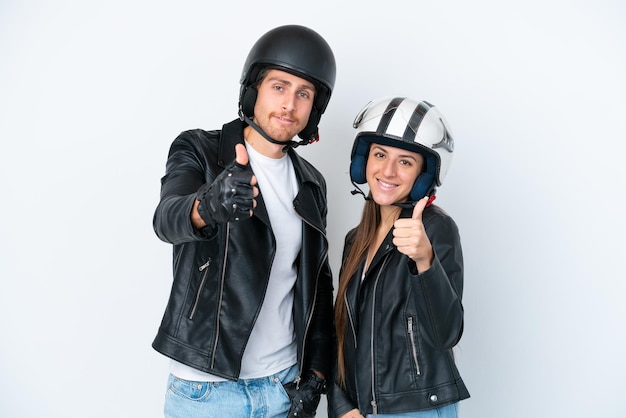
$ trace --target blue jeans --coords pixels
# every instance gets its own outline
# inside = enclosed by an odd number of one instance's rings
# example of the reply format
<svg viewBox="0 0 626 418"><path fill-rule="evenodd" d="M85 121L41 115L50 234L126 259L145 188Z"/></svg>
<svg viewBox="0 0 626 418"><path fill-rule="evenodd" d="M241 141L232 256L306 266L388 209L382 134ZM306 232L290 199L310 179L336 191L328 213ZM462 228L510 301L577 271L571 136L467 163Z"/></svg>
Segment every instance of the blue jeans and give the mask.
<svg viewBox="0 0 626 418"><path fill-rule="evenodd" d="M424 411L412 412L396 414L378 414L375 418L457 418L458 414L458 402L453 404L448 405L438 408ZM367 415L367 418L374 418L374 415Z"/></svg>
<svg viewBox="0 0 626 418"><path fill-rule="evenodd" d="M180 379L170 374L165 400L164 413L166 418L207 418L212 417L229 418L252 417L257 418L286 417L290 407L290 400L284 389L282 384L294 381L297 376L298 369L295 365L268 377L249 379L241 379L237 381L209 382L199 382Z"/></svg>

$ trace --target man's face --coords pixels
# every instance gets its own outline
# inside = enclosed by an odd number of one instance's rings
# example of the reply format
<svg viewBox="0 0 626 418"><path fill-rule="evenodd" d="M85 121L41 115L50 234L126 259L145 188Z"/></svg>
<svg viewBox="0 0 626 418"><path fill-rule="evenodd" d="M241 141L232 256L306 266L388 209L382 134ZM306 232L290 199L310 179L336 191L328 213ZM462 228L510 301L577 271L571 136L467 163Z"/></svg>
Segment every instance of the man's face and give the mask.
<svg viewBox="0 0 626 418"><path fill-rule="evenodd" d="M267 74L263 80L258 86L258 92L254 110L254 120L268 136L279 141L289 141L306 127L314 101L315 87L311 82L286 72L272 69Z"/></svg>

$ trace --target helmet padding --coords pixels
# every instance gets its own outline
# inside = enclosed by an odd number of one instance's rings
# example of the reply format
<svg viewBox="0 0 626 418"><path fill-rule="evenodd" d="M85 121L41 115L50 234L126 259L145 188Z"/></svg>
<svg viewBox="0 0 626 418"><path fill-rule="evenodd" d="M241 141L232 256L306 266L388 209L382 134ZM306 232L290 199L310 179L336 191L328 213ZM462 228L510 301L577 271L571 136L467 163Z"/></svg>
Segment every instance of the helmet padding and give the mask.
<svg viewBox="0 0 626 418"><path fill-rule="evenodd" d="M436 189L435 178L435 174L437 163L436 157L427 152L421 152L413 148L408 147L404 147L396 140L378 136L361 136L355 140L352 153L352 158L350 166L350 174L351 180L358 184L363 184L367 182L366 177L366 168L370 145L373 143L406 149L410 151L419 153L425 158L425 171L420 174L415 181L410 193L410 200L416 201L427 195L435 194Z"/></svg>

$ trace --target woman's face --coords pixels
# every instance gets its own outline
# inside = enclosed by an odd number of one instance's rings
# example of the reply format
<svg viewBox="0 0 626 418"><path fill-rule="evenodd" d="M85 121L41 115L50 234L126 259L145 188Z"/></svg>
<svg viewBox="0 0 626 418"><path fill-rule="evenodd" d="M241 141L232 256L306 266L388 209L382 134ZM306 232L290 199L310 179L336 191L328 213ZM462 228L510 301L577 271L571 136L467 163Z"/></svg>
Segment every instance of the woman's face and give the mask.
<svg viewBox="0 0 626 418"><path fill-rule="evenodd" d="M423 170L424 162L424 158L421 154L390 146L372 143L370 147L366 168L366 179L374 201L381 206L389 205L406 200L418 176Z"/></svg>

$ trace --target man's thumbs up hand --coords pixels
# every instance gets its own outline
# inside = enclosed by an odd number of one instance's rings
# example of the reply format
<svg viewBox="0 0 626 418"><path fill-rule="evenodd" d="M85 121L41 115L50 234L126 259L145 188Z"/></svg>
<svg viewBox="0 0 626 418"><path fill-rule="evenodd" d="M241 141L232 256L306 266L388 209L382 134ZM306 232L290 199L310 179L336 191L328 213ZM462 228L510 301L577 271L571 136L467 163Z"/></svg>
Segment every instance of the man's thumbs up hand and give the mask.
<svg viewBox="0 0 626 418"><path fill-rule="evenodd" d="M197 211L206 224L214 227L218 223L225 223L251 217L256 203L255 198L259 192L256 186L256 178L248 167L249 159L245 146L238 143L235 147L236 157L234 162L220 173L211 184L205 184L198 190L197 195L198 204Z"/></svg>

